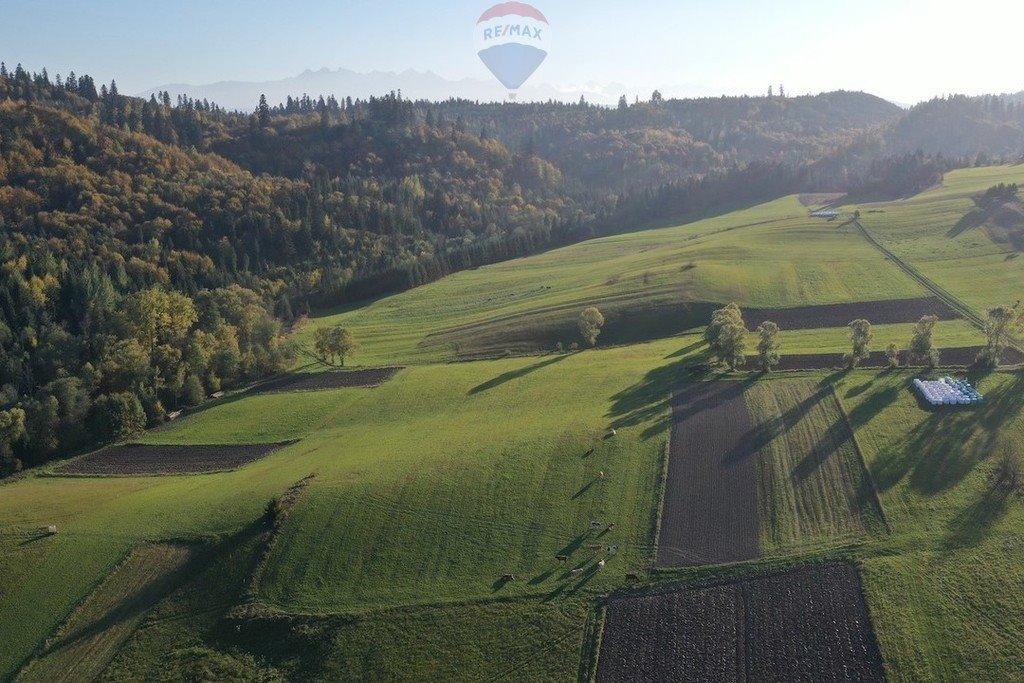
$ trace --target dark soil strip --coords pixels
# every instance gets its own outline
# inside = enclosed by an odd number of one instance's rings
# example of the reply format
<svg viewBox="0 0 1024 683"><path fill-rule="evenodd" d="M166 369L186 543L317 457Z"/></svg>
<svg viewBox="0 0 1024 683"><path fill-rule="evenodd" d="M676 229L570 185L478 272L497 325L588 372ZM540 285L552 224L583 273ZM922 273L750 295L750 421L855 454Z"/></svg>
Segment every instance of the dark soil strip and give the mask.
<svg viewBox="0 0 1024 683"><path fill-rule="evenodd" d="M962 316L937 296L909 299L771 309L743 308L744 319L749 329L753 330L765 320L776 322L783 329L809 329L843 327L853 320L861 318L870 320L872 324L891 324L915 322L925 315L935 315L941 320L953 320Z"/></svg>
<svg viewBox="0 0 1024 683"><path fill-rule="evenodd" d="M262 458L295 441L270 444L232 445L155 445L133 444L114 446L91 453L70 462L56 469L56 473L87 475L144 475L197 473L223 471L237 468Z"/></svg>
<svg viewBox="0 0 1024 683"><path fill-rule="evenodd" d="M757 465L755 456L758 444L743 438L752 428L744 397L745 382L723 382L698 383L677 391L673 398L672 428L668 472L659 540L657 566L674 567L741 561L756 558L759 554L758 540Z"/></svg>
<svg viewBox="0 0 1024 683"><path fill-rule="evenodd" d="M566 305L555 308L539 309L527 313L491 319L430 334L422 345L452 344L459 357L465 359L493 357L507 351L526 353L553 349L557 343L568 344L579 339L576 321L578 308ZM676 292L655 299L637 301L635 295L606 298L596 302L607 320L599 341L602 346L632 344L675 335L704 326L709 322L713 311L725 304L702 301L680 302ZM765 320L772 320L785 329L807 329L844 327L854 319L865 318L876 324L913 323L923 316L934 314L944 321L962 316L936 296L910 299L768 309L744 308L743 312L748 328L752 330Z"/></svg>
<svg viewBox="0 0 1024 683"><path fill-rule="evenodd" d="M246 393L272 393L306 391L318 391L342 388L367 388L376 387L391 379L402 367L386 367L343 371L331 371L316 373L290 373L258 384L249 389Z"/></svg>
<svg viewBox="0 0 1024 683"><path fill-rule="evenodd" d="M647 595L615 598L609 601L596 678L599 682L657 681L885 681L883 664L856 568L849 563L797 569L796 570L698 588L684 588Z"/></svg>
<svg viewBox="0 0 1024 683"><path fill-rule="evenodd" d="M776 370L791 370L840 369L844 367L842 354L838 353L783 355ZM940 367L969 367L973 366L982 346L940 350ZM888 362L883 351L873 351L869 358L861 362L858 367L865 368L884 368L888 366ZM1024 363L1024 354L1013 348L1008 348L1002 353L1002 365L1015 365ZM748 356L746 369L756 369L758 364L757 356ZM901 356L901 364L906 364L905 351ZM923 367L922 363L912 363L912 367Z"/></svg>

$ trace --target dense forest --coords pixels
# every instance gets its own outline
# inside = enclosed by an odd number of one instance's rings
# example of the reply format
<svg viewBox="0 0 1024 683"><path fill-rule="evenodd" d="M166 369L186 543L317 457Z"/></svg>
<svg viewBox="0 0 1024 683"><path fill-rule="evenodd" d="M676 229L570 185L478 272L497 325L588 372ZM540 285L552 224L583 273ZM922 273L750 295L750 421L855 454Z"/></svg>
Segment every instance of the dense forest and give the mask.
<svg viewBox="0 0 1024 683"><path fill-rule="evenodd" d="M211 393L276 372L288 365L293 353L281 330L312 306L330 305L416 286L453 272L665 219L680 219L802 191L839 191L894 196L927 188L952 167L1016 157L1023 146L1024 106L995 98L951 98L929 102L906 113L874 96L835 92L814 97L725 98L673 102L659 97L606 109L585 104L481 104L467 101L411 102L394 93L363 101L302 95L272 108L263 100L250 113L224 111L215 104L166 94L145 99L122 96L114 82L98 86L89 76L34 74L0 65L0 475L161 423L171 411L198 404Z"/></svg>

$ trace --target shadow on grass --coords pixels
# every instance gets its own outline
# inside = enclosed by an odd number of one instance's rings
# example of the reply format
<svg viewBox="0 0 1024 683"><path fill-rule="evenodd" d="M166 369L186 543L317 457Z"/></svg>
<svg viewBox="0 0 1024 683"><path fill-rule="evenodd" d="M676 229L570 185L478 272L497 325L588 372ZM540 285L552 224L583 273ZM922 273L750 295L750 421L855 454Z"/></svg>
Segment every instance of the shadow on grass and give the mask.
<svg viewBox="0 0 1024 683"><path fill-rule="evenodd" d="M975 501L952 519L948 525L948 533L943 544L946 550L979 545L988 535L994 526L1006 513L1013 493L1003 488L989 485Z"/></svg>
<svg viewBox="0 0 1024 683"><path fill-rule="evenodd" d="M757 454L775 439L784 434L804 417L828 390L827 388L820 388L814 395L805 399L782 414L769 417L751 415L751 419L755 422L740 439L735 447L723 456L722 463L726 466L734 466ZM707 408L714 408L720 400L728 400L746 392L758 380L756 376L744 380L734 382L734 386L720 392L713 397L713 401L700 401ZM689 416L692 412L679 413L680 419Z"/></svg>
<svg viewBox="0 0 1024 683"><path fill-rule="evenodd" d="M976 206L958 220L956 224L947 232L947 237L953 238L958 236L963 233L983 225L988 219L987 212Z"/></svg>
<svg viewBox="0 0 1024 683"><path fill-rule="evenodd" d="M25 546L33 544L37 542L50 536L49 532L40 532L19 542L19 546Z"/></svg>
<svg viewBox="0 0 1024 683"><path fill-rule="evenodd" d="M555 571L556 570L550 569L532 578L527 583L532 586L541 584L546 581L554 575Z"/></svg>
<svg viewBox="0 0 1024 683"><path fill-rule="evenodd" d="M506 585L512 581L512 579L504 576L496 580L491 586L492 592L497 592L504 588Z"/></svg>
<svg viewBox="0 0 1024 683"><path fill-rule="evenodd" d="M612 419L611 427L617 429L638 425L647 422L652 422L642 434L644 440L658 435L667 430L673 418L669 410L672 404L672 392L674 387L699 378L709 371L707 364L707 352L703 352L694 357L676 361L651 370L636 384L612 396L612 406L607 416Z"/></svg>
<svg viewBox="0 0 1024 683"><path fill-rule="evenodd" d="M128 593L120 597L118 602L110 609L104 611L102 616L62 637L53 644L43 657L58 655L65 649L104 633L118 625L136 618L152 609L165 598L192 581L191 577L209 570L215 563L219 563L247 544L253 544L266 528L261 520L257 520L230 537L208 548L197 548L182 566L168 573L151 576ZM240 592L242 585L231 586Z"/></svg>
<svg viewBox="0 0 1024 683"><path fill-rule="evenodd" d="M575 500L583 496L597 483L598 479L594 478L572 495L572 499Z"/></svg>
<svg viewBox="0 0 1024 683"><path fill-rule="evenodd" d="M865 425L895 401L901 391L907 390L906 383L894 384L873 392L865 399L847 411L851 427L855 430ZM847 397L858 395L847 392Z"/></svg>
<svg viewBox="0 0 1024 683"><path fill-rule="evenodd" d="M704 340L698 340L672 353L665 357L667 359L679 358L684 357L691 352L705 345Z"/></svg>
<svg viewBox="0 0 1024 683"><path fill-rule="evenodd" d="M569 357L569 354L555 356L541 361L537 363L504 373L469 390L468 395L475 395L494 388L510 381L523 377L546 367L562 361Z"/></svg>
<svg viewBox="0 0 1024 683"><path fill-rule="evenodd" d="M572 595L583 589L598 573L599 561L595 559L586 566L579 580L565 587L563 592L568 595Z"/></svg>
<svg viewBox="0 0 1024 683"><path fill-rule="evenodd" d="M584 542L588 537L590 533L584 532L577 536L565 546L556 553L559 555L568 556L572 554L582 546Z"/></svg>
<svg viewBox="0 0 1024 683"><path fill-rule="evenodd" d="M909 485L915 490L929 496L939 494L957 485L980 463L989 457L999 444L1004 426L1010 424L1024 409L1024 402L1020 398L1024 389L1024 375L1016 374L1013 381L998 390L987 394L983 403L971 406L931 406L919 400L919 405L930 414L928 418L910 430L905 439L896 446L895 452L877 460L872 467L872 475L880 490L887 490L909 475Z"/></svg>

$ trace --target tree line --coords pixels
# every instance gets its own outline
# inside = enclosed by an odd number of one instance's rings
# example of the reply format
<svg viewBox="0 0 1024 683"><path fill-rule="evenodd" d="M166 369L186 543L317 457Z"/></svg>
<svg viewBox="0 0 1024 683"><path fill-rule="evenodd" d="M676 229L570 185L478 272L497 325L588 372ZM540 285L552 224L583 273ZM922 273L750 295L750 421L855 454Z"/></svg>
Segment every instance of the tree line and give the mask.
<svg viewBox="0 0 1024 683"><path fill-rule="evenodd" d="M747 340L750 333L744 321L741 308L734 302L714 311L703 336L713 360L732 371L747 365ZM1019 303L1012 307L999 307L988 310L985 327L986 343L974 360L977 366L990 368L998 367L1013 330L1024 326L1024 312ZM941 353L935 344L934 334L939 318L934 315L924 315L913 325L909 342L905 350L908 364L913 363L933 369L940 365ZM870 358L874 335L871 322L860 317L848 323L847 328L850 350L842 355L843 366L852 370ZM754 332L757 336L757 366L763 373L771 372L781 361L780 327L772 321L764 321ZM903 350L895 343L889 343L883 351L890 370L900 368Z"/></svg>

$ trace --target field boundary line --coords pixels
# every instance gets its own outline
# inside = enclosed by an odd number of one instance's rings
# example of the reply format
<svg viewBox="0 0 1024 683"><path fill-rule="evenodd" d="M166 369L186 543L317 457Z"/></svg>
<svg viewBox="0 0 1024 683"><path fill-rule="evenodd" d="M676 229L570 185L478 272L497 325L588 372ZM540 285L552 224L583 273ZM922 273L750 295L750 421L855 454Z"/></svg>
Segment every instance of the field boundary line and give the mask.
<svg viewBox="0 0 1024 683"><path fill-rule="evenodd" d="M277 516L268 530L264 532L259 554L249 576L238 610L252 610L258 601L260 587L272 553L293 509L307 487L316 476L316 473L310 473L292 485L279 497L275 499L278 506Z"/></svg>
<svg viewBox="0 0 1024 683"><path fill-rule="evenodd" d="M671 441L672 425L670 424L667 437L662 450L662 462L659 471L659 479L657 483L658 501L655 514L653 518L654 527L653 540L653 553L648 570L653 570L657 565L660 543L660 535L667 488L668 472L671 454ZM670 405L669 410L673 410Z"/></svg>
<svg viewBox="0 0 1024 683"><path fill-rule="evenodd" d="M93 602L102 591L118 578L118 573L123 571L140 551L147 548L179 548L187 553L180 566L166 570L167 585L163 587L164 595L141 611L138 622L116 646L111 657L103 663L101 672L106 668L130 637L144 627L146 615L179 583L183 573L196 557L198 544L191 542L155 542L143 541L129 547L127 551L89 590L84 597L74 603L70 610L63 619L36 647L30 656L26 657L15 672L13 680L18 680L38 666L40 661L60 649L61 641L71 633L70 629L76 617ZM145 587L148 583L144 582L141 587ZM81 665L82 659L76 664Z"/></svg>
<svg viewBox="0 0 1024 683"><path fill-rule="evenodd" d="M869 232L859 219L855 218L851 222L859 231L866 240L908 275L926 289L942 300L954 310L963 315L965 319L984 331L986 326L985 320L970 307L916 269L885 246ZM1019 351L1023 351L1021 341L1011 335L1006 335L1011 345Z"/></svg>
<svg viewBox="0 0 1024 683"><path fill-rule="evenodd" d="M872 475L852 423L834 384L830 384L830 391L839 412L848 430L853 447L871 490L873 500L887 533L892 534L892 529L882 503L877 486Z"/></svg>
<svg viewBox="0 0 1024 683"><path fill-rule="evenodd" d="M595 683L598 670L601 644L607 611L606 599L602 599L592 604L587 616L580 651L580 662L578 670L578 683Z"/></svg>
<svg viewBox="0 0 1024 683"><path fill-rule="evenodd" d="M140 544L130 546L120 558L111 564L103 574L89 587L81 598L71 604L67 612L46 637L38 643L31 653L26 656L14 671L14 676L12 680L16 680L28 667L34 661L46 651L48 642L57 639L68 627L73 617L89 598L95 592L109 580L113 573L126 564L132 554Z"/></svg>

